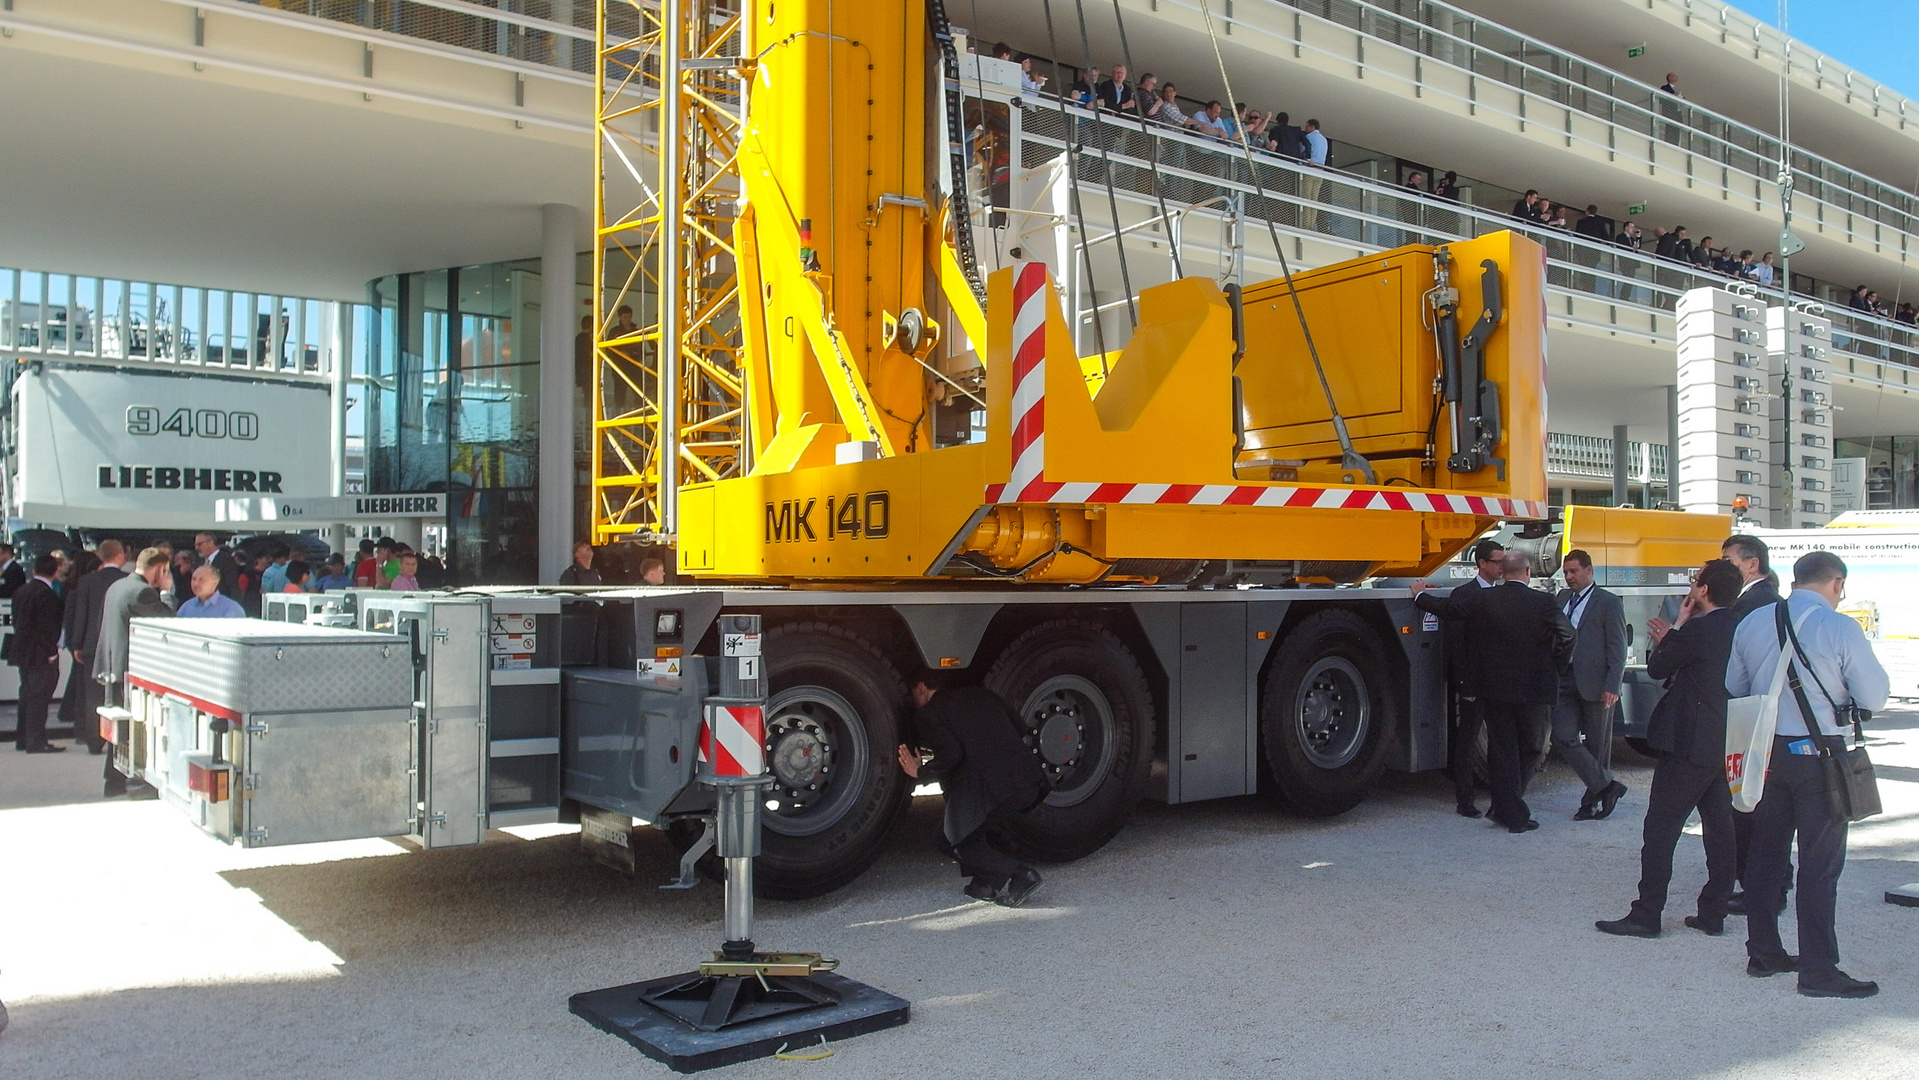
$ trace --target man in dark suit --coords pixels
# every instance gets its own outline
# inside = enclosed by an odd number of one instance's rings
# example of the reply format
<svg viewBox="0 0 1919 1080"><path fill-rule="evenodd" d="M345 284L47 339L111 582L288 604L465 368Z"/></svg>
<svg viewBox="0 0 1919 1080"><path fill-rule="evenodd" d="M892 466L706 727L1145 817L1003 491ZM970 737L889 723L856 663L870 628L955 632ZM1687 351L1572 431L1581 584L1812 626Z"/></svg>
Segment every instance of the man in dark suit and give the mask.
<svg viewBox="0 0 1919 1080"><path fill-rule="evenodd" d="M198 557L197 565L208 565L220 573L219 591L237 602L241 600L240 567L231 549L220 543L209 533L198 533L195 538L194 546Z"/></svg>
<svg viewBox="0 0 1919 1080"><path fill-rule="evenodd" d="M122 568L127 556L118 540L104 539L95 550L101 565L72 584L67 594L64 628L65 645L72 654L74 675L69 679L68 692L78 697L75 725L75 742L87 745L93 754L103 753L106 743L99 735L97 709L103 703L100 684L91 677L93 656L99 638L106 594L111 585L125 576Z"/></svg>
<svg viewBox="0 0 1919 1080"><path fill-rule="evenodd" d="M16 750L32 753L64 752L65 746L50 746L46 739L46 725L50 705L57 687L59 668L58 652L62 629L63 605L52 584L60 569L60 558L50 553L39 556L33 566L34 576L13 595L13 632L8 651L8 662L19 669L20 682Z"/></svg>
<svg viewBox="0 0 1919 1080"><path fill-rule="evenodd" d="M123 684L127 669L131 618L137 617L167 617L174 612L162 599L160 590L171 580L171 553L163 547L144 549L134 561L134 572L124 575L107 589L103 597L101 618L95 645L91 652L93 680L100 685L104 703L120 706L125 704ZM114 768L113 755L107 755L103 770L104 797L128 794L128 779Z"/></svg>
<svg viewBox="0 0 1919 1080"><path fill-rule="evenodd" d="M1745 534L1735 534L1722 543L1722 557L1738 569L1742 577L1741 593L1731 610L1735 624L1756 611L1771 612L1771 606L1781 600L1769 561L1769 548L1760 538ZM1747 883L1747 866L1752 834L1753 814L1735 809L1733 813L1737 876L1742 889ZM1736 892L1729 902L1728 911L1733 914L1745 915L1747 898L1744 892ZM1792 875L1788 869L1786 890L1776 897L1777 907L1784 909Z"/></svg>
<svg viewBox="0 0 1919 1080"><path fill-rule="evenodd" d="M958 857L961 873L971 878L964 891L971 897L1014 908L1026 902L1042 885L1039 873L991 845L991 827L998 819L1030 810L1046 796L1045 778L1034 752L1023 741L1015 714L997 695L982 686L950 686L950 673L929 670L918 677L911 692L918 709L914 718L918 743L932 752L924 761L916 750L902 743L898 749L900 765L910 778L940 781L945 799L944 836Z"/></svg>
<svg viewBox="0 0 1919 1080"><path fill-rule="evenodd" d="M1478 771L1485 763L1480 744L1484 723L1471 658L1474 654L1471 624L1462 620L1447 620L1442 626L1449 680L1456 698L1456 722L1449 748L1449 770L1455 785L1456 813L1469 819L1482 817L1476 803L1476 784ZM1503 546L1493 540L1481 540L1472 550L1476 574L1463 588L1488 589L1503 583Z"/></svg>
<svg viewBox="0 0 1919 1080"><path fill-rule="evenodd" d="M1723 932L1726 909L1734 883L1733 811L1724 765L1727 695L1725 676L1737 621L1730 607L1739 597L1740 573L1728 560L1709 560L1699 571L1675 621L1669 628L1657 618L1648 624L1654 644L1646 665L1650 677L1667 681L1666 691L1648 721L1647 741L1658 754L1643 829L1639 896L1625 918L1596 922L1597 929L1613 935L1657 937L1671 879L1674 850L1688 818L1696 808L1701 818L1709 880L1699 895L1697 915L1686 916L1685 924L1715 937Z"/></svg>
<svg viewBox="0 0 1919 1080"><path fill-rule="evenodd" d="M17 560L14 547L10 544L0 543L0 599L11 598L26 580L25 570Z"/></svg>
<svg viewBox="0 0 1919 1080"><path fill-rule="evenodd" d="M1428 594L1429 585L1417 581L1411 588L1417 608L1472 624L1470 679L1480 693L1488 740L1488 773L1494 802L1488 818L1516 834L1539 828L1521 795L1520 733L1544 723L1557 694L1559 675L1568 668L1575 641L1574 629L1550 597L1527 586L1533 569L1529 554L1508 550L1503 557L1504 582L1495 588L1460 587L1444 598Z"/></svg>
<svg viewBox="0 0 1919 1080"><path fill-rule="evenodd" d="M1552 745L1588 787L1575 819L1606 819L1628 789L1611 774L1612 714L1620 696L1627 646L1623 604L1617 595L1595 585L1592 558L1583 549L1572 549L1561 560L1567 588L1559 593L1556 601L1577 633L1571 671L1561 681L1552 721Z"/></svg>

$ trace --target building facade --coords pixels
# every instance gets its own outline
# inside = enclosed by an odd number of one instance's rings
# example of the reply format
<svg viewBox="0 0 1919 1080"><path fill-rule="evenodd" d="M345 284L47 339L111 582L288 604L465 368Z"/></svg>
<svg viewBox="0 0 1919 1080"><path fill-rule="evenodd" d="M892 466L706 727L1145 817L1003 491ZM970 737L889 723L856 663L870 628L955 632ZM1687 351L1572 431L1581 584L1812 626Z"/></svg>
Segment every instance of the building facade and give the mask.
<svg viewBox="0 0 1919 1080"><path fill-rule="evenodd" d="M1919 506L1919 327L1899 309L1919 215L1908 163L1919 135L1919 105L1794 42L1792 150L1782 153L1776 96L1786 45L1776 32L1712 0L1601 0L1574 6L1498 0L1120 0L1069 19L1029 0L983 0L947 11L978 56L1002 42L1047 82L1039 91L975 62L965 147L980 163L979 195L994 209L977 242L988 265L1035 244L1051 245L1084 353L1124 342L1132 294L1181 273L1250 282L1359 255L1512 227L1549 250L1549 467L1554 502L1675 502L1680 300L1690 289L1738 286L1774 306L1815 305L1830 324L1831 457L1862 469L1861 499L1876 509ZM25 360L64 363L76 347L99 366L169 363L186 378L251 357L252 377L333 384L338 454L363 439L366 494L447 493L444 541L454 581L529 582L555 574L586 522L590 358L578 341L589 296L594 4L561 0L406 0L402 2L17 0L0 16L0 87L12 101L0 140L34 152L0 154L0 244L11 262L72 282L190 282L97 294L87 337L56 340L52 307L83 300L14 283L1 351ZM1176 85L1175 107L1196 115L1212 100L1319 124L1330 154L1320 167L1186 130L1080 110L1056 92L1116 64ZM1658 254L1655 233L1685 226L1689 240L1771 261L1771 286ZM1780 160L1791 161L1796 254L1781 259ZM1565 228L1511 216L1530 190L1570 210ZM1034 207L1081 204L1081 233L1043 224ZM1645 237L1636 250L1578 224L1590 205L1614 237L1631 222ZM1891 305L1884 315L1852 304L1861 283ZM348 493L344 459L314 496ZM1450 172L1457 195L1434 193Z"/></svg>

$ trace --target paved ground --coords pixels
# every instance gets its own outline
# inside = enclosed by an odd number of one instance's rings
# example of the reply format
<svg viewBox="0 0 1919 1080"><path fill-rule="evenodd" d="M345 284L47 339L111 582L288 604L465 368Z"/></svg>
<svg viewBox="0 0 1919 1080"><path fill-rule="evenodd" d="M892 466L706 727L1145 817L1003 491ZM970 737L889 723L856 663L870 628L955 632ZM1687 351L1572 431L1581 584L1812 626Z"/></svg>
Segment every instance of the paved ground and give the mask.
<svg viewBox="0 0 1919 1080"><path fill-rule="evenodd" d="M847 974L914 1000L912 1025L847 1042L821 1063L757 1062L722 1072L737 1077L1341 1077L1912 1077L1919 1061L1919 911L1882 903L1884 889L1919 879L1919 714L1898 713L1876 728L1888 815L1855 831L1839 909L1846 968L1886 987L1868 1003L1800 999L1789 980L1745 977L1741 932L1712 940L1678 925L1686 900L1668 910L1668 936L1656 942L1605 938L1590 922L1623 914L1631 897L1648 770L1636 760L1621 772L1633 791L1610 822L1572 823L1577 781L1555 767L1535 794L1542 830L1518 837L1452 815L1449 789L1433 777L1393 778L1365 807L1330 823L1289 819L1258 798L1142 811L1134 825L1096 857L1051 870L1041 902L1020 912L959 902L957 875L930 851L939 800L921 798L873 872L832 897L762 908L762 943L837 953ZM161 804L99 801L97 757L28 757L0 748L0 993L13 1012L0 1042L0 1074L9 1080L210 1077L632 1077L670 1074L565 1011L569 993L681 970L718 939L719 892L660 893L673 859L663 839L643 850L648 880L634 884L581 860L574 835L501 834L477 849L422 853L379 841L252 853L217 846ZM1687 899L1704 878L1699 843L1682 842L1675 895Z"/></svg>

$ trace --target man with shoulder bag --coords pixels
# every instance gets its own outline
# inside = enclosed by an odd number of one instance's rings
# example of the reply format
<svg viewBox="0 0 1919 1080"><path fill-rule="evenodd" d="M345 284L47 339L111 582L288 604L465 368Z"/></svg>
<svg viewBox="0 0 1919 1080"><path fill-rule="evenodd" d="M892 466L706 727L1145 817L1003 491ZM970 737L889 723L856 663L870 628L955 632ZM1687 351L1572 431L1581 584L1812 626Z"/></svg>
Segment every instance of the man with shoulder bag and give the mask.
<svg viewBox="0 0 1919 1080"><path fill-rule="evenodd" d="M1844 865L1849 821L1877 812L1877 796L1868 771L1862 778L1855 770L1865 764L1863 750L1847 748L1846 730L1886 704L1890 683L1857 622L1837 611L1847 572L1844 562L1828 551L1814 551L1795 562L1792 592L1768 617L1746 618L1737 629L1726 677L1727 693L1735 698L1774 692L1782 663L1789 692L1778 693L1769 760L1744 762L1745 783L1763 775L1761 795L1753 813L1748 892L1763 897L1783 893L1792 845L1796 835L1800 856L1796 905L1800 955L1787 954L1779 937L1778 914L1769 904L1748 908L1748 973L1758 978L1797 970L1799 992L1807 996L1861 998L1877 994L1877 983L1854 979L1839 969L1835 922L1837 883Z"/></svg>

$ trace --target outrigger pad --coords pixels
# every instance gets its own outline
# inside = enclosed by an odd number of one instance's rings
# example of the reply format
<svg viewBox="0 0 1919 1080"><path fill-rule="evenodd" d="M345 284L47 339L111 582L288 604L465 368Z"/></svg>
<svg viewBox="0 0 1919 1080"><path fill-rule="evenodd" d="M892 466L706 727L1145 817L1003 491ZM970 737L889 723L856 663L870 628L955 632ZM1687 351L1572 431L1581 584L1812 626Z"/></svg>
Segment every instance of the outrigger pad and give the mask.
<svg viewBox="0 0 1919 1080"><path fill-rule="evenodd" d="M701 1030L697 1014L687 1008L685 993L704 979L695 972L576 994L569 999L570 1011L604 1031L626 1040L646 1055L684 1074L774 1055L784 1046L789 1052L804 1053L825 1041L832 1042L909 1022L910 1002L837 974L823 972L807 977L769 977L771 984L804 984L777 995L788 1008L770 1015L752 1016L753 1009L734 1013L741 1018L715 1030ZM648 997L676 1006L671 1012L648 1001ZM800 1005L798 999L810 999L820 1003Z"/></svg>

